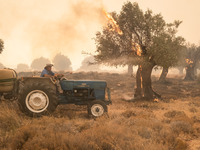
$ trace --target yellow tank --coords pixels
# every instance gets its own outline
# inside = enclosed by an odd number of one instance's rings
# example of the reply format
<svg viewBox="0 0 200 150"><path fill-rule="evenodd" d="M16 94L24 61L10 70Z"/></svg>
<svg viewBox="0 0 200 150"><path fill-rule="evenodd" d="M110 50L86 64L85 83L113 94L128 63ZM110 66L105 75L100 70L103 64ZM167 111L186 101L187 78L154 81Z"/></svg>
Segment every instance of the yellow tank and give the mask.
<svg viewBox="0 0 200 150"><path fill-rule="evenodd" d="M5 93L10 92L14 89L14 85L17 78L17 75L15 71L11 69L0 69L0 93Z"/></svg>

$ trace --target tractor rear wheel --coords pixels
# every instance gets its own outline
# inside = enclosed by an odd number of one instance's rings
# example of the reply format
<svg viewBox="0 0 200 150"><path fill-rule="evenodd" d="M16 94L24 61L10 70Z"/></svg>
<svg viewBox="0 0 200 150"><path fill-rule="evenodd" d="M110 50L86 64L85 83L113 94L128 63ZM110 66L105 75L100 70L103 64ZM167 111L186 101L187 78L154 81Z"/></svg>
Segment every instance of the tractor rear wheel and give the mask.
<svg viewBox="0 0 200 150"><path fill-rule="evenodd" d="M103 101L99 100L96 100L92 101L92 102L88 104L88 114L93 116L94 117L99 117L103 115L107 112L107 106Z"/></svg>
<svg viewBox="0 0 200 150"><path fill-rule="evenodd" d="M21 110L27 115L32 117L34 116L38 117L44 115L51 114L56 108L58 104L58 100L57 95L55 90L48 85L41 83L30 83L26 85L25 85L21 91L20 89L18 103Z"/></svg>

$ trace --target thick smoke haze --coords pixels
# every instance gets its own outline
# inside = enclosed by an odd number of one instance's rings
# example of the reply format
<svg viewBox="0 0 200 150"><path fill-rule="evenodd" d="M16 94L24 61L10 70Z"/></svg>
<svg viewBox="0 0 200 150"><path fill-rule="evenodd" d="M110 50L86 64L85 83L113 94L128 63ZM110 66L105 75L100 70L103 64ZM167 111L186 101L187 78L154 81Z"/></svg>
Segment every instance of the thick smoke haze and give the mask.
<svg viewBox="0 0 200 150"><path fill-rule="evenodd" d="M57 53L61 53L68 56L71 60L74 68L78 68L81 63L82 56L81 51L95 50L94 43L92 39L95 35L94 33L104 24L106 20L102 12L103 5L101 1L83 0L85 1L77 0L78 1L70 0L43 0L39 1L31 0L19 0L16 4L16 1L10 0L4 1L0 0L0 38L4 39L5 45L5 49L4 51L5 55L9 55L12 60L18 59L23 63L28 63L30 64L33 59L43 56L51 60ZM5 60L2 58L6 65L10 60Z"/></svg>
<svg viewBox="0 0 200 150"><path fill-rule="evenodd" d="M102 13L102 9L104 6L108 12L115 11L119 12L123 4L126 0L59 0L0 0L0 39L3 39L5 43L5 48L3 52L0 56L0 63L7 67L16 68L17 64L22 63L28 64L30 66L32 61L37 58L44 57L52 60L56 54L61 53L69 57L72 63L73 70L80 67L81 63L85 56L80 53L83 51L94 52L96 48L94 42L95 32L101 30L102 26L106 21ZM200 2L199 0L184 0L130 0L132 2L138 2L140 6L143 10L150 9L155 13L161 13L167 22L171 22L176 19L184 21L183 22L180 27L178 34L186 38L186 40L192 43L199 44L200 38L200 32L199 28L200 24L199 16L200 12L199 6Z"/></svg>

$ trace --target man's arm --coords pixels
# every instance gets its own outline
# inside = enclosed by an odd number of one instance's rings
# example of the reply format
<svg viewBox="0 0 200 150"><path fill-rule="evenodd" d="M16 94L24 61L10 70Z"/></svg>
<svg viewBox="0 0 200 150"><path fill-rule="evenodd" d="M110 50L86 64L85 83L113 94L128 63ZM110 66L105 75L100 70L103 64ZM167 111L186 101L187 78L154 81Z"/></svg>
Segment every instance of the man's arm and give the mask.
<svg viewBox="0 0 200 150"><path fill-rule="evenodd" d="M49 74L47 70L44 69L41 74L41 77L50 77L54 76L54 73L53 72Z"/></svg>
<svg viewBox="0 0 200 150"><path fill-rule="evenodd" d="M44 77L52 77L52 75L44 74Z"/></svg>
<svg viewBox="0 0 200 150"><path fill-rule="evenodd" d="M54 76L60 78L64 76L63 74L54 74Z"/></svg>

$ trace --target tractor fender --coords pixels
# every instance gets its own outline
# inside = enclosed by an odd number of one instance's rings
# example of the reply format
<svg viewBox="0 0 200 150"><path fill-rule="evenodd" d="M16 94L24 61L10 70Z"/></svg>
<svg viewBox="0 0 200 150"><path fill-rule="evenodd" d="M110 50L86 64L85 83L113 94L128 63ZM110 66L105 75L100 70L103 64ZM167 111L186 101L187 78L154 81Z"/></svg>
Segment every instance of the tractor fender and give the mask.
<svg viewBox="0 0 200 150"><path fill-rule="evenodd" d="M18 92L24 88L26 86L24 85L29 85L31 83L42 83L47 85L51 87L51 89L55 90L55 92L57 88L56 87L56 83L52 78L46 77L21 77L19 80L19 87Z"/></svg>

